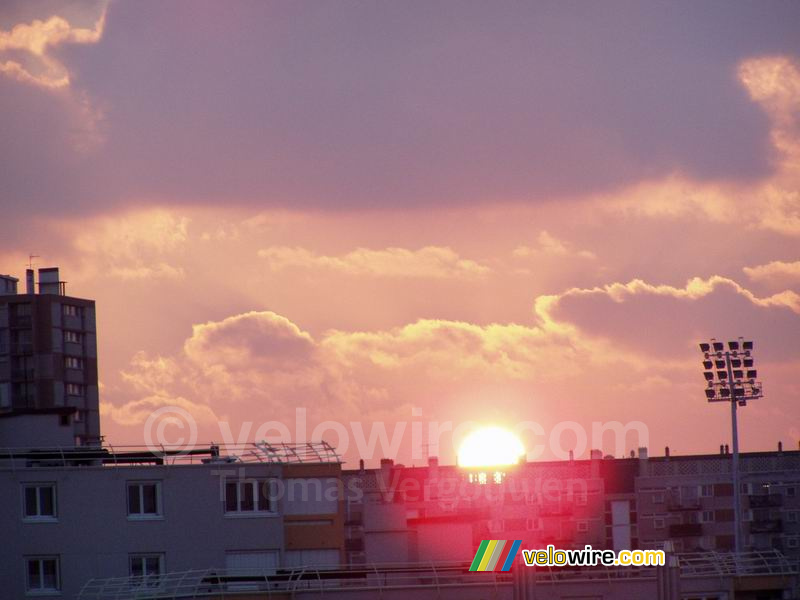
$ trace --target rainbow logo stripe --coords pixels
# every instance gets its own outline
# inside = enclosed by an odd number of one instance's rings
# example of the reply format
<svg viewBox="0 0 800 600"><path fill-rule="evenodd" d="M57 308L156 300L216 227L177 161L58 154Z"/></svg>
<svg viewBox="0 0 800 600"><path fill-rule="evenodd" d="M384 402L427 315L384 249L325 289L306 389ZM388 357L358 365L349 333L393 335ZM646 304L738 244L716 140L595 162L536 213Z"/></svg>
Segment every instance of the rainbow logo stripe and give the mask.
<svg viewBox="0 0 800 600"><path fill-rule="evenodd" d="M521 540L483 540L480 545L470 567L469 571L509 571L512 565L521 545Z"/></svg>

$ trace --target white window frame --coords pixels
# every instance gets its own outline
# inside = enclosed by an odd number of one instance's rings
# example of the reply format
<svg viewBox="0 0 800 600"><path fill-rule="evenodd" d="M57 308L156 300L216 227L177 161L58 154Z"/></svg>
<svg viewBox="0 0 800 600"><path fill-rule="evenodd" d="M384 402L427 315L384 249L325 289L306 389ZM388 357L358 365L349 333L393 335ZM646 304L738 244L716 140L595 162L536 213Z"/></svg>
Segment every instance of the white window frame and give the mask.
<svg viewBox="0 0 800 600"><path fill-rule="evenodd" d="M22 510L23 520L27 522L53 522L58 520L58 511L57 488L56 484L51 482L28 482L22 484ZM42 488L50 488L52 492L53 515L49 515L41 514L41 498L39 490ZM37 514L31 515L27 514L27 489L36 489L36 500Z"/></svg>
<svg viewBox="0 0 800 600"><path fill-rule="evenodd" d="M223 499L223 509L225 517L239 518L273 516L278 514L276 486L276 478L261 478L233 479L225 481L225 487ZM253 510L243 510L242 507L243 496L242 491L247 486L254 486L252 491L254 503ZM228 503L228 486L235 485L236 493L236 510L229 510ZM259 492L259 488L266 484L268 487L268 507L263 509L260 505L261 499Z"/></svg>
<svg viewBox="0 0 800 600"><path fill-rule="evenodd" d="M42 556L26 556L24 561L25 577L26 595L45 595L60 594L61 590L60 567L59 555L44 555ZM44 570L43 566L45 561L53 561L55 565L55 587L44 587ZM36 560L39 564L38 585L32 588L30 577L30 563Z"/></svg>
<svg viewBox="0 0 800 600"><path fill-rule="evenodd" d="M129 565L129 576L133 578L137 578L136 583L146 587L155 587L159 585L161 576L165 573L165 557L164 553L159 553L135 553L129 554L128 567ZM154 573L145 572L146 568L147 560L154 558L158 560L158 571ZM133 562L136 560L141 560L143 575L134 575Z"/></svg>
<svg viewBox="0 0 800 600"><path fill-rule="evenodd" d="M700 484L698 488L699 497L706 498L713 497L714 493L713 484Z"/></svg>
<svg viewBox="0 0 800 600"><path fill-rule="evenodd" d="M705 510L700 512L700 523L711 523L715 522L714 515L714 510ZM707 517L710 515L710 518Z"/></svg>
<svg viewBox="0 0 800 600"><path fill-rule="evenodd" d="M154 520L163 519L162 498L162 490L161 481L153 480L144 480L142 481L127 481L125 489L125 499L127 511L127 518L130 520ZM156 513L144 512L144 496L143 487L152 485L155 485L156 503ZM138 487L138 495L140 512L132 512L132 508L130 505L130 487Z"/></svg>
<svg viewBox="0 0 800 600"><path fill-rule="evenodd" d="M527 530L532 531L539 531L543 529L542 520L539 516L534 518L530 518L526 519L526 526Z"/></svg>

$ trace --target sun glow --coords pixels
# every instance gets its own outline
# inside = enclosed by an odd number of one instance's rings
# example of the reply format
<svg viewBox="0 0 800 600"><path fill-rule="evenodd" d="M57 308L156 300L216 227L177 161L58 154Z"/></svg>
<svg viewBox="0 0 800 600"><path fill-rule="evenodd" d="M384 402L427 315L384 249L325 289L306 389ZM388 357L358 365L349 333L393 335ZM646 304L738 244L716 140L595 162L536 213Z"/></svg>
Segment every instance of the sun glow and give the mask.
<svg viewBox="0 0 800 600"><path fill-rule="evenodd" d="M467 436L460 446L458 454L458 464L462 467L476 467L510 465L518 463L520 459L525 453L525 449L522 443L516 435L510 431L500 427L492 426L478 429Z"/></svg>

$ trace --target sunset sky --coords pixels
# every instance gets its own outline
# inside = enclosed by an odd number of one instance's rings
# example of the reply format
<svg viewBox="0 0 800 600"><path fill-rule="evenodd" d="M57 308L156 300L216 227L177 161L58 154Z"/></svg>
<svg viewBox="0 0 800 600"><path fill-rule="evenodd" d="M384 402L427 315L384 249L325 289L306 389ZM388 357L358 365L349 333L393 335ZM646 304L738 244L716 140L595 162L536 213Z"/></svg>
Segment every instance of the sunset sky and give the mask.
<svg viewBox="0 0 800 600"><path fill-rule="evenodd" d="M40 255L38 266L61 266L68 293L97 300L103 432L110 443L140 443L147 414L163 406L180 406L197 418L201 441L220 441L219 420L237 435L243 422L284 421L293 432L295 407L306 407L310 424L333 418L344 423L467 421L505 426L535 420L549 433L558 422L641 421L648 427L651 453L714 452L730 438L729 410L706 402L697 341L752 337L766 396L741 411L740 438L745 451L797 446L800 436L800 2L115 2L3 2L0 7L0 272L22 277L29 253ZM445 463L455 460L451 447L436 449ZM396 458L411 463L409 441Z"/></svg>

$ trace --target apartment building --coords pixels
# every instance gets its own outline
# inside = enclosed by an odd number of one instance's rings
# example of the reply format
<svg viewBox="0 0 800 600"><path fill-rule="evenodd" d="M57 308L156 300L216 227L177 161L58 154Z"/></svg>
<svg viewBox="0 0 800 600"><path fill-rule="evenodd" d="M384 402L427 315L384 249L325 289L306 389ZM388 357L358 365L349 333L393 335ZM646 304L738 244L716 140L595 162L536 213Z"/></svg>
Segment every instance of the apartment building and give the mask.
<svg viewBox="0 0 800 600"><path fill-rule="evenodd" d="M347 487L361 490L360 496L348 496L346 530L348 563L450 561L469 560L482 539L521 539L524 547L581 548L585 545L612 550L662 548L668 541L677 552L732 551L734 543L734 510L730 454L676 456L648 457L647 449L641 448L636 456L625 458L604 457L594 450L588 460L533 462L487 470L442 466L433 458L425 467L405 467L384 459L380 468L345 471L343 477ZM778 549L789 557L800 558L800 451L779 451L740 454L744 549L751 551Z"/></svg>
<svg viewBox="0 0 800 600"><path fill-rule="evenodd" d="M26 415L30 418L0 422L0 446L26 445L40 430L32 415L42 410L57 414L63 428L60 433L70 432L68 446L100 444L100 436L95 301L66 295L66 283L61 281L58 267L38 269L38 294L32 269L27 269L24 294L18 288L18 278L0 274L0 417L10 415Z"/></svg>
<svg viewBox="0 0 800 600"><path fill-rule="evenodd" d="M132 588L154 586L166 571L221 568L269 574L307 564L335 568L344 561L344 518L339 459L329 446L322 444L268 446L260 443L227 453L215 446L194 449L187 453L142 449L119 451L84 448L3 452L0 456L0 498L5 498L0 520L5 542L0 545L0 587L5 597L21 598L26 596L59 594L73 599L93 577L133 577Z"/></svg>

